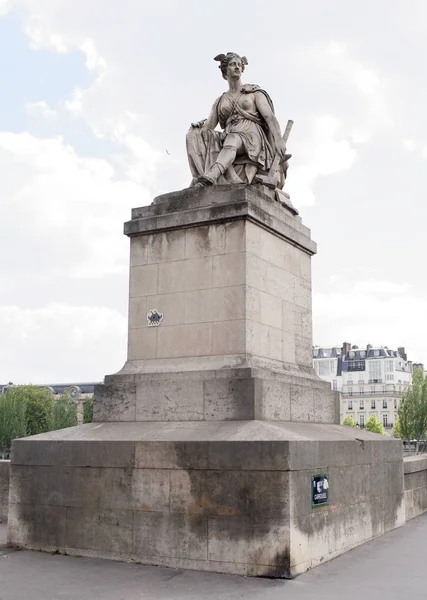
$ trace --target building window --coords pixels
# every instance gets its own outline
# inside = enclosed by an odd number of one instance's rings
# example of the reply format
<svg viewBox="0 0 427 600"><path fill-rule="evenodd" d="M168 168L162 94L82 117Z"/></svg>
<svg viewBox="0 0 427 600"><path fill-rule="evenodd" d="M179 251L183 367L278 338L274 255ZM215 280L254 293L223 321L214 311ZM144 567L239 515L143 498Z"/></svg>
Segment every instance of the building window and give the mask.
<svg viewBox="0 0 427 600"><path fill-rule="evenodd" d="M360 427L363 428L365 424L365 417L364 415L360 415L359 419Z"/></svg>
<svg viewBox="0 0 427 600"><path fill-rule="evenodd" d="M386 364L386 371L390 373L392 373L394 371L394 367L393 360L387 360L385 364Z"/></svg>
<svg viewBox="0 0 427 600"><path fill-rule="evenodd" d="M386 393L387 389L387 386L385 385L383 385L383 393Z"/></svg>
<svg viewBox="0 0 427 600"><path fill-rule="evenodd" d="M375 357L379 357L380 355L380 351L378 350L374 350L374 351L373 353Z"/></svg>
<svg viewBox="0 0 427 600"><path fill-rule="evenodd" d="M353 381L351 377L349 377L347 381L348 386L349 385L353 385Z"/></svg>
<svg viewBox="0 0 427 600"><path fill-rule="evenodd" d="M352 387L349 387L348 389L348 393L349 395L353 395L353 391Z"/></svg>
<svg viewBox="0 0 427 600"><path fill-rule="evenodd" d="M386 427L387 427L388 423L388 417L385 413L385 415L383 415L383 426Z"/></svg>
<svg viewBox="0 0 427 600"><path fill-rule="evenodd" d="M364 401L365 400L361 399L359 405L360 410L364 410Z"/></svg>
<svg viewBox="0 0 427 600"><path fill-rule="evenodd" d="M368 365L369 381L373 383L377 383L381 381L382 364L381 360L369 360Z"/></svg>
<svg viewBox="0 0 427 600"><path fill-rule="evenodd" d="M353 410L353 402L354 401L350 400L348 402L348 408L349 410Z"/></svg>
<svg viewBox="0 0 427 600"><path fill-rule="evenodd" d="M362 394L364 393L364 387L360 387L359 389L359 393Z"/></svg>
<svg viewBox="0 0 427 600"><path fill-rule="evenodd" d="M376 402L374 398L372 401L371 399L371 409L375 409L376 407Z"/></svg>
<svg viewBox="0 0 427 600"><path fill-rule="evenodd" d="M388 405L387 400L383 400L383 409L387 409L388 407Z"/></svg>
<svg viewBox="0 0 427 600"><path fill-rule="evenodd" d="M375 387L376 386L371 386L371 387L370 389L372 394L375 394L375 390L376 392Z"/></svg>
<svg viewBox="0 0 427 600"><path fill-rule="evenodd" d="M333 380L333 391L337 391L337 380Z"/></svg>
<svg viewBox="0 0 427 600"><path fill-rule="evenodd" d="M394 400L394 408L397 409L398 407L398 402L396 397Z"/></svg>

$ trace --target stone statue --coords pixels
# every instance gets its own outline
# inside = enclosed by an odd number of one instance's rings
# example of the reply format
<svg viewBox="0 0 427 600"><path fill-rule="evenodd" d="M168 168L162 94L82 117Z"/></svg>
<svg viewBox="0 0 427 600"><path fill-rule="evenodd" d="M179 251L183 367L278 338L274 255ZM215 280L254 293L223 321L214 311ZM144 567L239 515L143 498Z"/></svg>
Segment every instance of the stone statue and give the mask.
<svg viewBox="0 0 427 600"><path fill-rule="evenodd" d="M187 136L187 152L191 171L193 178L191 186L207 186L217 184L263 183L273 189L283 189L290 155L286 153L286 140L293 122L288 122L285 135L282 139L280 127L274 112L274 106L267 92L257 85L249 84L242 85L241 76L248 62L246 58L234 53L216 55L214 60L219 61L223 78L228 81L229 89L216 100L207 119L192 124ZM219 122L222 131L215 130Z"/></svg>

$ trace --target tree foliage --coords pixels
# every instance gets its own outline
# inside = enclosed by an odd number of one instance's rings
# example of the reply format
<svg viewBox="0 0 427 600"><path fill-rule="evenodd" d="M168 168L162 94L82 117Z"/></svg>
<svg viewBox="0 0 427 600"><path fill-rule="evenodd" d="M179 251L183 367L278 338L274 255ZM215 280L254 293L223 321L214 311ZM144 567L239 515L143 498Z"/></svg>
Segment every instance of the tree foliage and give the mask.
<svg viewBox="0 0 427 600"><path fill-rule="evenodd" d="M352 416L349 415L345 417L345 418L343 421L343 425L345 426L357 428L358 426L356 422Z"/></svg>
<svg viewBox="0 0 427 600"><path fill-rule="evenodd" d="M0 395L0 454L1 458L6 458L10 450L12 440L17 438L26 436L26 432L25 403L20 395L15 393L15 389L11 388L5 393Z"/></svg>
<svg viewBox="0 0 427 600"><path fill-rule="evenodd" d="M413 375L412 384L405 389L398 411L399 424L401 437L404 439L417 441L417 454L418 450L419 441L425 438L427 431L427 380L424 376L422 370L416 370Z"/></svg>
<svg viewBox="0 0 427 600"><path fill-rule="evenodd" d="M76 404L69 394L63 394L54 398L50 390L30 385L9 387L6 392L0 395L0 457L5 457L9 453L13 439L77 425L77 408Z"/></svg>
<svg viewBox="0 0 427 600"><path fill-rule="evenodd" d="M51 412L50 425L49 430L58 430L77 425L77 406L69 394L65 393L56 398L54 401Z"/></svg>
<svg viewBox="0 0 427 600"><path fill-rule="evenodd" d="M83 414L83 422L86 423L92 423L93 419L93 397L88 397L90 398L87 398L84 405Z"/></svg>
<svg viewBox="0 0 427 600"><path fill-rule="evenodd" d="M392 436L396 438L401 438L402 436L401 431L400 422L399 418L397 418L392 430Z"/></svg>
<svg viewBox="0 0 427 600"><path fill-rule="evenodd" d="M372 415L368 420L366 423L365 428L368 431L379 434L384 435L385 435L385 431L383 425L375 415Z"/></svg>
<svg viewBox="0 0 427 600"><path fill-rule="evenodd" d="M16 394L21 397L26 406L26 425L27 435L34 435L50 431L51 417L54 401L53 395L49 389L41 388L31 385L26 385L12 388Z"/></svg>

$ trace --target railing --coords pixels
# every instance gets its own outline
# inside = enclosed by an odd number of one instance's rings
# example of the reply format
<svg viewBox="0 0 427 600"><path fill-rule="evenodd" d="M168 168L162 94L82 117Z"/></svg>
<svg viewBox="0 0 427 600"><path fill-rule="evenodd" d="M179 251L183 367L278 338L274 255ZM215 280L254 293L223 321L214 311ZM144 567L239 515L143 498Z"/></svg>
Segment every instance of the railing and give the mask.
<svg viewBox="0 0 427 600"><path fill-rule="evenodd" d="M391 391L366 391L362 392L358 391L352 392L348 392L342 391L341 394L343 397L354 396L371 396L373 395L378 396L382 396L401 397L403 393L403 391L393 390Z"/></svg>

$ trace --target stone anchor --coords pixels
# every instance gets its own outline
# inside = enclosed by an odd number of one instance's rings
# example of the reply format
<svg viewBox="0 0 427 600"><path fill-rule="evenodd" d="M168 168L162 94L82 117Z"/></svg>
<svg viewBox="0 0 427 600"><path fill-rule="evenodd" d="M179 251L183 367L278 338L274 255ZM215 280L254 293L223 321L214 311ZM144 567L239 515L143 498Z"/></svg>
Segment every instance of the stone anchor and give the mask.
<svg viewBox="0 0 427 600"><path fill-rule="evenodd" d="M268 175L257 174L255 181L264 185L270 189L274 190L277 185L277 170L281 162L285 162L291 158L293 154L286 154L284 161L281 161L280 156L277 152L270 168ZM285 146L289 137L293 124L293 120L288 120L286 128L283 137L283 142Z"/></svg>

